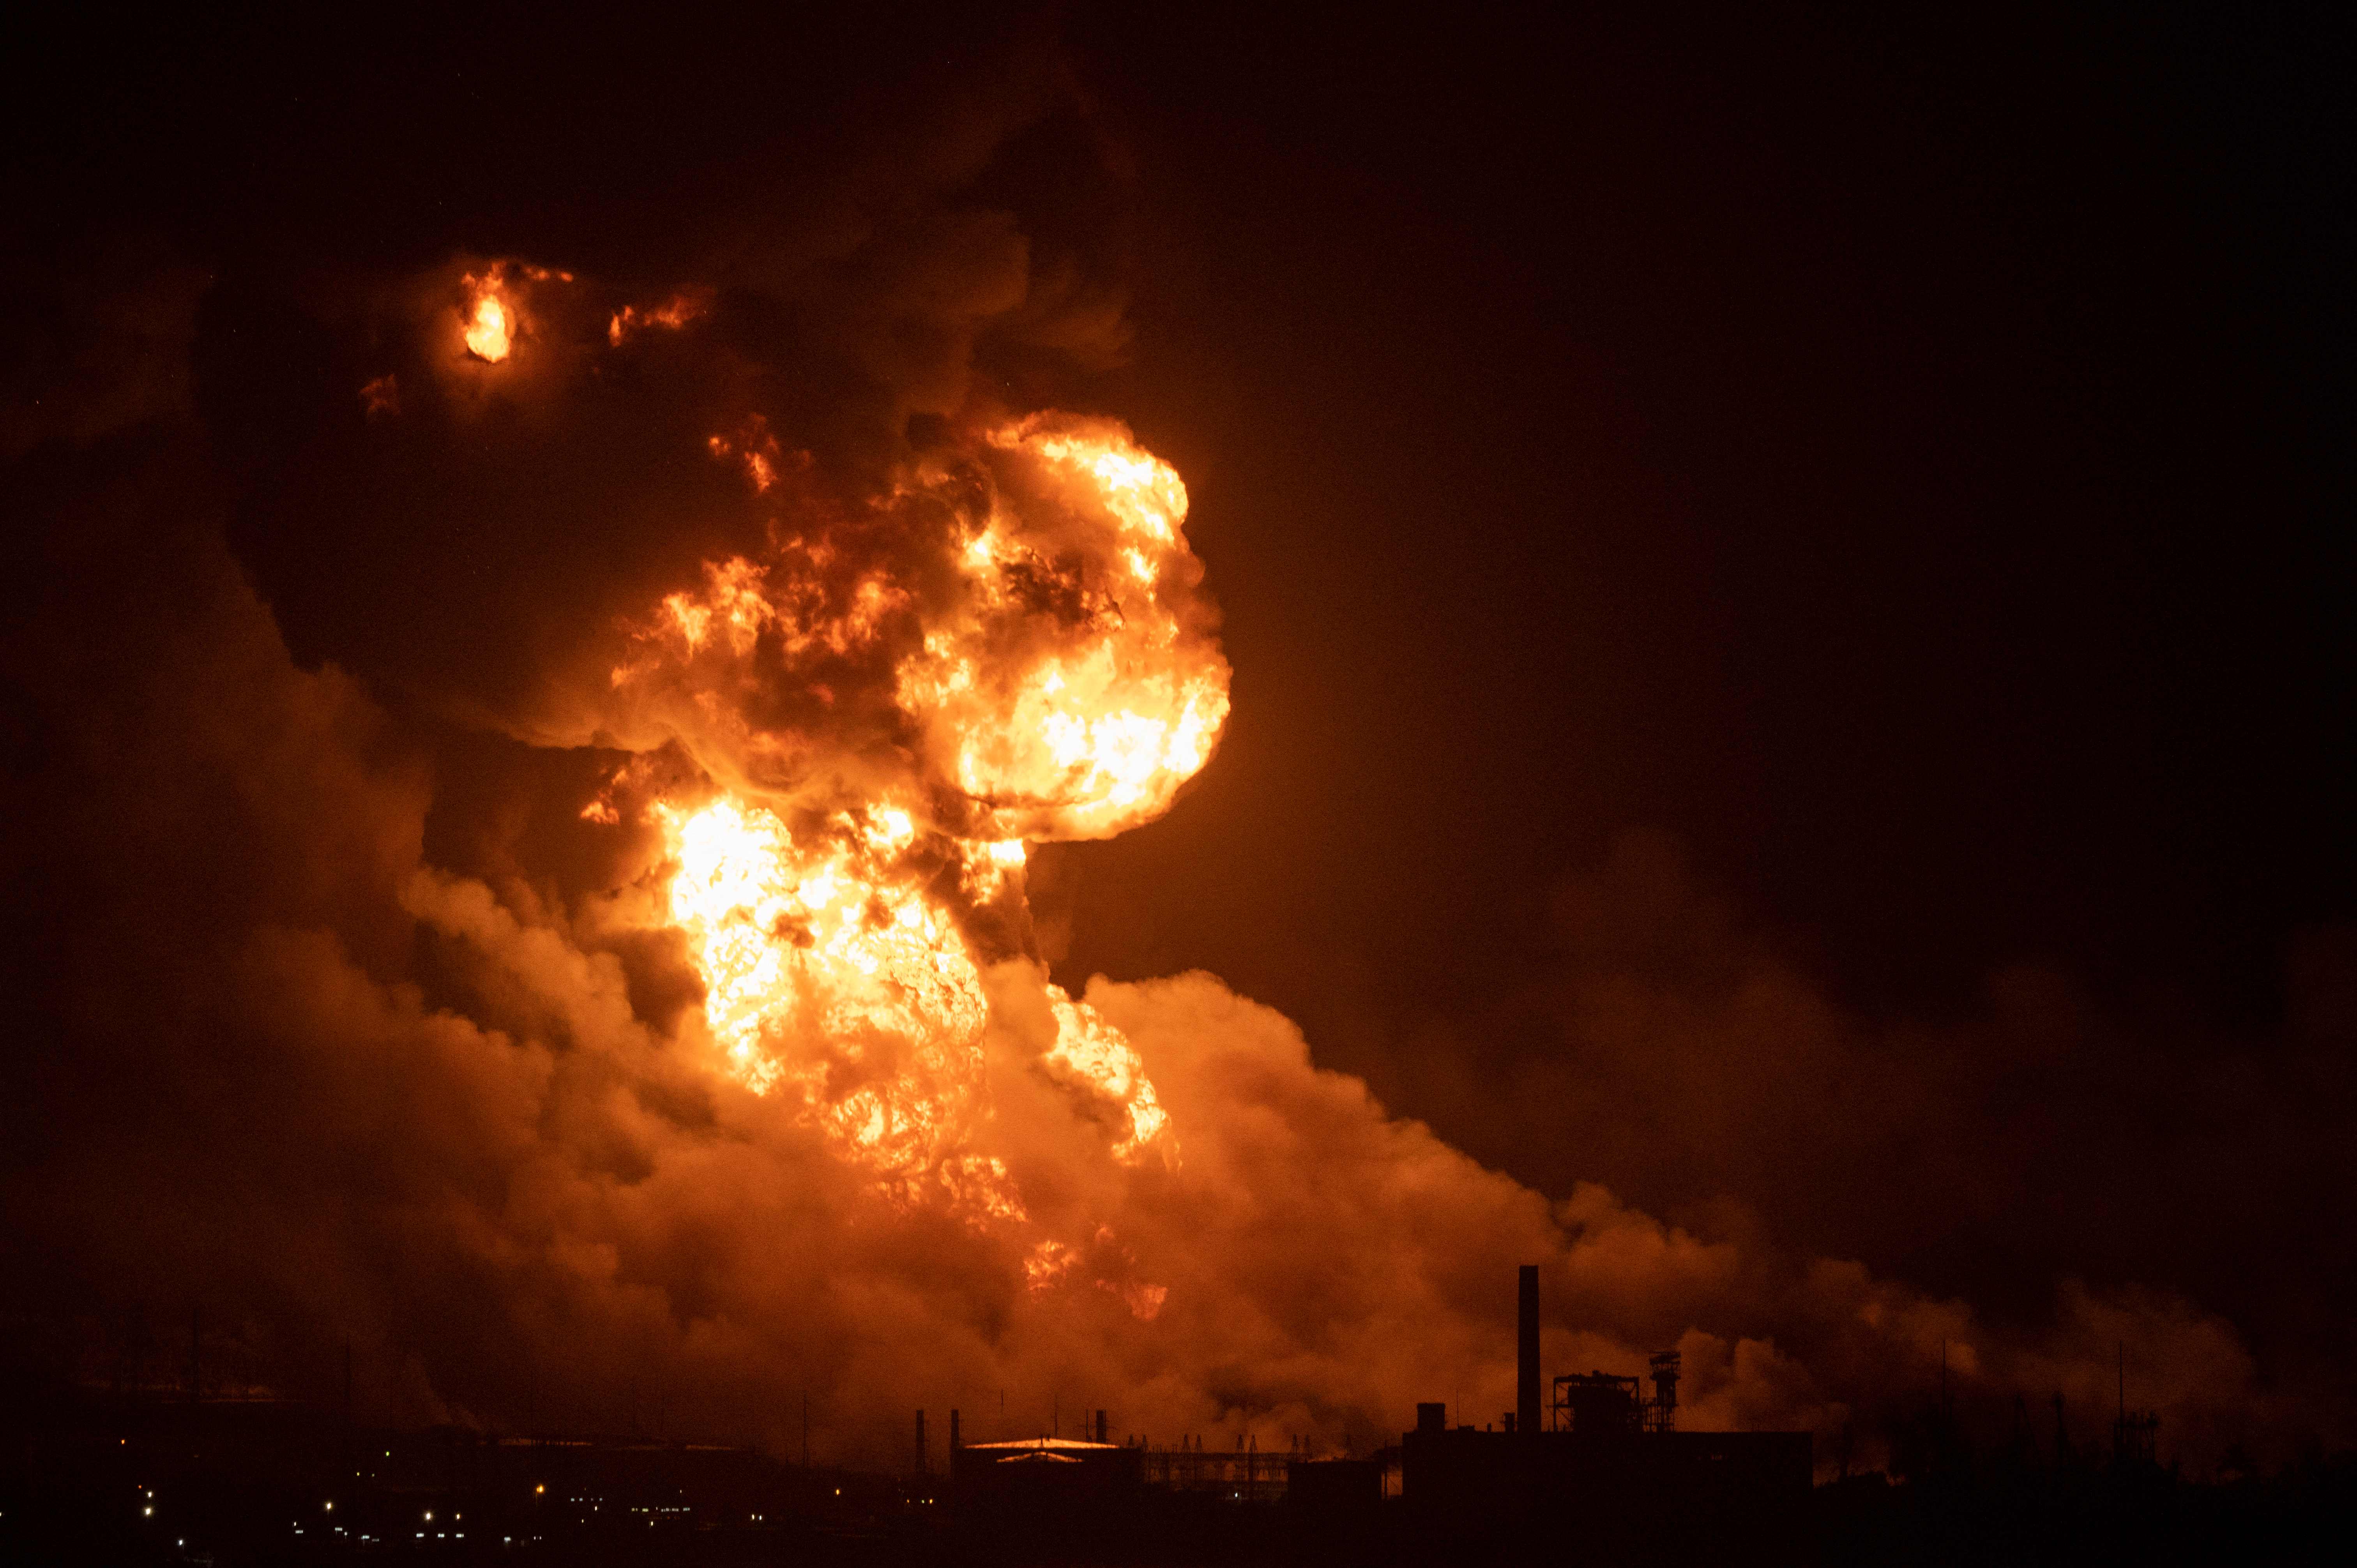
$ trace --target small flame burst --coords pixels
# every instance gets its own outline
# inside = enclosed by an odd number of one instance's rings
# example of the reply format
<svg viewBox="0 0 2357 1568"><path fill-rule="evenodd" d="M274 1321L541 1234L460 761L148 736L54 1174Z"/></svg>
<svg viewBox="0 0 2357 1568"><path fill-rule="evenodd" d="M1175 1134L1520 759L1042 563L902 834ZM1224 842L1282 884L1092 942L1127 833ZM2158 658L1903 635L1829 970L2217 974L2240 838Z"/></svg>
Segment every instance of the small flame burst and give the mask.
<svg viewBox="0 0 2357 1568"><path fill-rule="evenodd" d="M777 481L782 458L779 443L767 428L766 419L755 414L734 435L714 435L707 438L707 448L714 457L726 459L733 456L741 459L757 493L767 493Z"/></svg>
<svg viewBox="0 0 2357 1568"><path fill-rule="evenodd" d="M498 364L508 360L523 332L530 314L524 306L544 285L574 284L573 273L509 261L497 261L479 272L465 272L458 280L464 301L458 312L459 335L467 355L484 363Z"/></svg>
<svg viewBox="0 0 2357 1568"><path fill-rule="evenodd" d="M610 317L608 332L608 345L618 348L637 334L651 329L679 330L704 316L711 304L709 291L692 291L679 294L662 305L643 307L627 304Z"/></svg>
<svg viewBox="0 0 2357 1568"><path fill-rule="evenodd" d="M508 307L500 292L500 276L495 273L479 281L470 274L464 282L475 290L463 329L464 340L468 353L487 362L495 363L506 360L512 348L512 328Z"/></svg>

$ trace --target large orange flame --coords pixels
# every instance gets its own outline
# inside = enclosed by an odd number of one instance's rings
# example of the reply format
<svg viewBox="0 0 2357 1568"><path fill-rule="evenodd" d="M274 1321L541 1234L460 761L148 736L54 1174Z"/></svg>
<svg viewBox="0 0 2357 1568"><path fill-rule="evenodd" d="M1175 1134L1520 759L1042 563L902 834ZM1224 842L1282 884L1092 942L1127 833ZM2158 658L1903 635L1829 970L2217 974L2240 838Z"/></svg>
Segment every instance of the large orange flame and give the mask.
<svg viewBox="0 0 2357 1568"><path fill-rule="evenodd" d="M1199 568L1182 536L1188 493L1176 472L1113 426L1040 415L991 434L991 446L1021 460L1052 499L1043 517L1002 503L985 513L961 555L966 614L926 636L922 653L901 667L900 703L920 723L934 760L1008 834L1038 839L1104 837L1162 814L1179 787L1201 768L1227 714L1227 666L1202 639L1189 638L1184 613ZM1079 607L1064 638L1030 638L1043 583L1067 589Z"/></svg>
<svg viewBox="0 0 2357 1568"><path fill-rule="evenodd" d="M938 1203L985 1227L1029 1221L1016 1179L992 1144L984 1046L992 1009L972 925L977 910L1020 897L1027 841L1102 836L1157 816L1209 757L1227 712L1226 671L1194 591L1200 570L1183 537L1187 494L1176 472L1108 422L1041 415L988 432L961 471L936 465L910 474L900 498L960 503L933 585L913 582L821 536L783 539L770 558L709 562L701 587L671 594L639 633L646 656L614 671L618 692L688 692L700 722L723 710L731 722L688 731L690 751L720 749L724 776L798 742L752 726L728 704L754 682L791 680L820 662L866 660L888 687L911 766L899 780L786 790L767 800L711 778L650 809L669 849L668 918L687 934L718 1066L757 1092L796 1094L834 1144L899 1201ZM1041 978L1034 981L1055 1033L1034 1066L1105 1133L1105 1156L1124 1164L1176 1157L1176 1136L1136 1048L1092 1007ZM712 439L714 455L742 461L757 492L767 492L784 456L756 419L735 436ZM1078 1253L1071 1243L1046 1235L1032 1241L1026 1274L1036 1290L1058 1284ZM1124 1297L1141 1316L1160 1310L1160 1287L1141 1285Z"/></svg>
<svg viewBox="0 0 2357 1568"><path fill-rule="evenodd" d="M990 431L964 454L915 467L893 494L833 528L780 534L770 553L706 563L702 585L671 594L639 633L641 653L613 671L616 693L687 744L719 779L782 793L807 793L816 746L802 730L754 722L750 710L808 699L833 705L845 679L891 709L893 753L908 769L902 808L959 842L1103 838L1160 815L1208 759L1227 716L1227 675L1183 530L1188 495L1177 474L1110 421L1040 415ZM754 494L772 499L799 466L757 417L708 440L714 456L742 465Z"/></svg>

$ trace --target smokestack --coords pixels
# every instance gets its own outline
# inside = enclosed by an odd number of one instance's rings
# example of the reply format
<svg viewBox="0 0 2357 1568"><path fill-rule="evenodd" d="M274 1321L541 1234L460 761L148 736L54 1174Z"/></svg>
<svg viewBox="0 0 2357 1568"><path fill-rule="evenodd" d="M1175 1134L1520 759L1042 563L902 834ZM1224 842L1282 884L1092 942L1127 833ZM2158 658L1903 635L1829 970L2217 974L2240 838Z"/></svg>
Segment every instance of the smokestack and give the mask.
<svg viewBox="0 0 2357 1568"><path fill-rule="evenodd" d="M928 1472L925 1429L925 1412L920 1408L915 1413L915 1473L921 1477Z"/></svg>
<svg viewBox="0 0 2357 1568"><path fill-rule="evenodd" d="M1102 1409L1094 1411L1094 1441L1100 1444L1107 1443L1107 1412Z"/></svg>
<svg viewBox="0 0 2357 1568"><path fill-rule="evenodd" d="M1537 1265L1523 1265L1520 1270L1519 1287L1518 1359L1516 1431L1534 1434L1541 1430L1540 1402L1539 1273Z"/></svg>

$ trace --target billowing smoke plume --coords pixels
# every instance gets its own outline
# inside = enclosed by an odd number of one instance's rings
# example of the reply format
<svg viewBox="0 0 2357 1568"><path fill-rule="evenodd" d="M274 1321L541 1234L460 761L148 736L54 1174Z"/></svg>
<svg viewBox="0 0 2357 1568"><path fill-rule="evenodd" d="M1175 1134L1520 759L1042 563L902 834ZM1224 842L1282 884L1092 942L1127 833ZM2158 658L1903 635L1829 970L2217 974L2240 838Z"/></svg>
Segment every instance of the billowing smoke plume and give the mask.
<svg viewBox="0 0 2357 1568"><path fill-rule="evenodd" d="M1313 1061L1293 1026L1203 974L1063 993L1040 963L1022 895L1029 844L1111 834L1171 809L1218 743L1228 684L1178 475L1116 423L1011 397L1010 365L1102 363L1122 341L1116 293L1039 255L1014 220L962 192L1020 120L933 148L925 190L862 189L784 241L680 253L670 274L615 283L570 254L457 255L418 271L302 276L259 265L194 290L186 268L148 273L155 328L113 384L9 445L11 510L49 520L11 575L9 768L11 880L31 921L14 959L29 1047L12 1068L8 1225L56 1312L205 1307L293 1387L350 1337L372 1414L512 1424L645 1425L797 1446L804 1396L824 1455L885 1460L910 1406L963 1406L979 1434L1102 1405L1124 1431L1366 1442L1437 1397L1480 1421L1511 1405L1512 1265L1542 1263L1553 1367L1632 1369L1649 1349L1682 1348L1693 1421L1841 1431L1948 1366L1971 1389L2099 1401L2122 1341L2175 1435L2215 1446L2258 1406L2233 1331L2182 1301L2072 1294L2050 1333L2009 1337L1851 1263L1667 1227L1586 1184L1553 1199L1481 1166Z"/></svg>

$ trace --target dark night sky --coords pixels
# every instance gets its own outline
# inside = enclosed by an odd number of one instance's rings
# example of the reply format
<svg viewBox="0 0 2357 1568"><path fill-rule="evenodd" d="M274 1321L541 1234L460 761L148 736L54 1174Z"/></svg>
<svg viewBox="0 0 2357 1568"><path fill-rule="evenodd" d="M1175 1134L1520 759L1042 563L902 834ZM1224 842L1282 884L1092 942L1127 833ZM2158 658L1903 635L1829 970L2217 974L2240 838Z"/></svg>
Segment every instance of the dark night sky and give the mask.
<svg viewBox="0 0 2357 1568"><path fill-rule="evenodd" d="M1189 268L1148 298L1135 389L1140 424L1180 450L1200 443L1199 521L1241 672L1238 729L1200 813L1090 855L1174 897L1150 959L1249 970L1256 929L1223 908L1241 886L1404 989L1457 1000L1496 983L1548 881L1592 860L1623 824L1662 827L1870 1004L1947 1013L1998 962L2049 959L2116 989L2167 988L2242 1020L2267 1014L2287 934L2352 912L2346 706L2350 671L2346 129L2332 41L2292 22L2255 18L1893 28L1816 20L1614 31L1525 20L1235 38L1217 27L1112 41L1115 81L1134 87L1148 177L1168 178Z"/></svg>
<svg viewBox="0 0 2357 1568"><path fill-rule="evenodd" d="M2266 1018L2286 936L2357 912L2347 818L2349 364L2346 38L2318 12L1878 21L1828 13L1618 24L1508 11L1330 23L1211 10L1151 17L1081 7L1064 26L1105 124L1135 159L1135 207L1114 228L1134 274L1139 339L1129 368L1086 390L1180 462L1240 676L1237 727L1188 813L1083 858L1087 880L1151 886L1082 929L1073 961L1123 971L1200 962L1277 992L1301 937L1412 995L1458 1002L1523 959L1546 889L1631 824L1662 829L1872 1006L1949 1013L1996 963L2050 959L2115 990L2160 986L2231 1019ZM26 100L30 176L74 196L33 227L157 223L232 249L310 246L378 255L549 231L619 252L826 119L828 61L871 59L847 27L782 23L734 60L678 38L625 54L587 40L419 27L371 42L258 25L99 43ZM989 28L976 24L906 52L947 73ZM1049 245L1059 220L1050 170L1028 192Z"/></svg>
<svg viewBox="0 0 2357 1568"><path fill-rule="evenodd" d="M1235 682L1223 748L1169 818L1112 841L1045 852L1034 897L1064 983L1206 970L1302 1023L1316 1053L1484 1159L1559 1195L1583 1176L1696 1223L1730 1199L1792 1240L2028 1313L2061 1273L2185 1287L2274 1348L2330 1328L2351 1303L2347 1266L2319 1262L2279 1291L2236 1262L2297 1192L2350 1218L2346 1160L2357 858L2351 825L2352 267L2351 25L2328 7L1792 9L1772 17L1451 7L1414 15L1076 6L1022 27L1061 37L1117 182L1076 173L1069 115L1015 145L974 196L1018 211L1039 253L1125 279L1136 335L1124 366L1008 391L1117 415L1184 475ZM897 17L586 31L455 16L366 37L266 24L19 38L5 69L19 275L54 277L119 235L160 235L237 289L289 262L422 268L465 248L655 280L675 234L706 249L809 149L856 141L873 93L949 91L1007 29ZM1831 1047L1764 1046L1717 1008L1762 974L1821 1008ZM1694 1046L1651 1057L1582 1009L1626 986L1696 1019ZM336 625L258 553L249 561L300 660L353 659ZM1897 1150L1932 1184L1974 1169L1960 1209L1865 1200ZM228 415L199 389L217 443L266 469L271 411ZM1807 1177L1762 1175L1853 1113L1856 1151ZM2222 1132L2201 1115L2244 1072L2268 1087Z"/></svg>
<svg viewBox="0 0 2357 1568"><path fill-rule="evenodd" d="M1554 1189L1591 1175L1682 1215L1731 1187L1756 1203L1785 1177L1725 1156L1670 1070L1563 1037L1557 999L1594 968L1551 911L1631 826L1667 833L1754 937L1882 1038L1836 1070L1875 1086L1914 1026L2015 1032L1991 976L2034 965L2106 1021L2043 1067L1992 1067L1917 1122L1824 1123L1819 1093L1760 1088L1738 1141L1784 1152L1857 1139L1858 1163L1770 1211L1790 1233L1943 1140L1982 1166L2020 1160L2018 1190L1927 1225L1825 1224L1817 1236L1955 1289L2074 1269L2131 1278L2180 1230L2215 1230L2205 1281L2231 1279L2249 1234L2222 1213L2176 1094L2223 1060L2279 1073L2288 951L2357 909L2350 815L2352 396L2346 32L2308 15L1992 16L1966 23L1794 17L1618 27L1501 17L1357 29L1182 27L1102 39L1183 260L1146 289L1136 373L1114 398L1187 473L1238 677L1234 731L1188 809L1137 834L1073 851L1071 972L1154 973L1200 964L1301 1019L1320 1054L1495 1161ZM1713 1085L1751 1083L1757 1047L1705 1058ZM2115 1157L2132 1190L2095 1197L2090 1172ZM2002 1130L2050 1115L2033 1157ZM1580 1108L1495 1120L1512 1099ZM2014 1059L1977 1034L1963 1056Z"/></svg>

